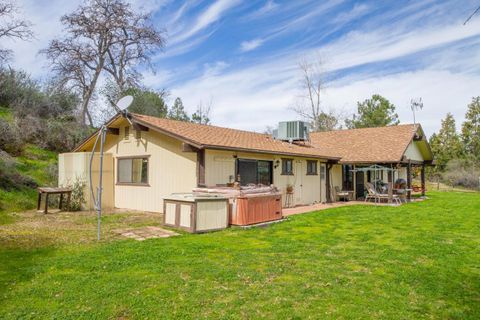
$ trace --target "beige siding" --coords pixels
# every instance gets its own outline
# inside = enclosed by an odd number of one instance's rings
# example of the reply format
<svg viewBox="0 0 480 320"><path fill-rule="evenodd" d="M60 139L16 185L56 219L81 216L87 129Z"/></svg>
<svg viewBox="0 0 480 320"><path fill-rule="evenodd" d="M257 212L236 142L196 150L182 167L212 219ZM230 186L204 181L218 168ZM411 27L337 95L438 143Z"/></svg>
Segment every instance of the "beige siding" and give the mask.
<svg viewBox="0 0 480 320"><path fill-rule="evenodd" d="M206 185L210 186L214 186L217 184L225 184L229 182L231 176L235 181L235 160L233 157L233 153L229 152L207 150L205 154L205 161L206 165L205 176L205 181Z"/></svg>
<svg viewBox="0 0 480 320"><path fill-rule="evenodd" d="M221 201L202 201L197 203L196 230L200 231L216 229L222 229L227 227L227 219L228 213L227 202Z"/></svg>
<svg viewBox="0 0 480 320"><path fill-rule="evenodd" d="M117 165L116 161L117 157L132 156L149 156L148 181L150 186L137 186L115 185L115 207L122 208L156 212L163 212L163 197L178 192L190 192L197 185L196 168L196 153L190 152L182 152L182 143L177 140L153 131L142 132L142 138L137 140L135 137L135 130L130 129L130 135L128 140L124 140L124 127L121 127L119 136L108 135L106 151L114 156L115 182L117 175Z"/></svg>
<svg viewBox="0 0 480 320"><path fill-rule="evenodd" d="M405 155L407 159L418 161L423 161L424 159L422 154L416 142L414 141L412 141L407 148L404 155Z"/></svg>
<svg viewBox="0 0 480 320"><path fill-rule="evenodd" d="M332 169L331 170L331 174L332 190L333 190L338 186L341 190L342 188L342 165L333 165Z"/></svg>
<svg viewBox="0 0 480 320"><path fill-rule="evenodd" d="M67 153L59 154L58 169L58 186L71 186L78 181L85 183L84 194L86 203L85 204L84 209L94 209L93 201L91 193L89 174L90 158L91 153L83 152L77 153ZM110 209L114 207L113 173L113 160L112 155L108 153L104 155L103 164L103 183L102 204L103 208ZM96 192L98 186L99 176L99 155L96 154L92 163L92 178L93 190Z"/></svg>
<svg viewBox="0 0 480 320"><path fill-rule="evenodd" d="M182 205L184 204L180 205L180 226L190 228L191 224L191 214L192 206L190 205Z"/></svg>
<svg viewBox="0 0 480 320"><path fill-rule="evenodd" d="M268 160L274 162L273 182L275 186L281 190L283 195L283 201L285 201L285 191L288 184L294 185L294 200L295 204L309 204L321 201L320 197L321 193L320 174L310 176L306 175L307 166L306 162L308 158L280 156L257 153L211 150L206 150L205 157L205 163L206 171L205 181L208 186L214 186L218 184L225 184L229 182L230 176L235 176L235 159L240 158L262 160ZM281 158L290 158L294 159L294 176L281 175ZM275 168L277 159L280 164ZM319 170L321 162L319 160L318 165Z"/></svg>
<svg viewBox="0 0 480 320"><path fill-rule="evenodd" d="M407 180L407 169L406 167L402 167L398 169L396 174L396 178L401 178Z"/></svg>
<svg viewBox="0 0 480 320"><path fill-rule="evenodd" d="M174 203L167 203L166 206L165 218L165 222L166 224L175 225L176 215L176 204Z"/></svg>

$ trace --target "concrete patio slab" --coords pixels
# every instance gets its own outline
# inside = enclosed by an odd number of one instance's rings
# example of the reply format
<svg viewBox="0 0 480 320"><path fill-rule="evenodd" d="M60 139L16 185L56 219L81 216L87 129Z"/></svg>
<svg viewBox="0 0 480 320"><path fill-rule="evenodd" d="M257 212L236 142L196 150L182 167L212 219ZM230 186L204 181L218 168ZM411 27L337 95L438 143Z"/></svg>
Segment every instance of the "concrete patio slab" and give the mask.
<svg viewBox="0 0 480 320"><path fill-rule="evenodd" d="M117 229L112 231L124 237L130 238L139 241L143 241L147 239L158 238L165 238L173 236L178 236L179 234L175 232L158 227L152 226L148 226L144 227L135 228L121 229Z"/></svg>
<svg viewBox="0 0 480 320"><path fill-rule="evenodd" d="M289 208L283 208L282 212L284 217L292 215L306 213L316 211L324 210L332 208L348 206L357 205L366 205L389 206L394 206L396 205L386 203L382 203L376 204L373 202L356 201L352 201L344 202L341 201L332 203L329 204L325 203L321 203L310 205L304 206L300 206Z"/></svg>

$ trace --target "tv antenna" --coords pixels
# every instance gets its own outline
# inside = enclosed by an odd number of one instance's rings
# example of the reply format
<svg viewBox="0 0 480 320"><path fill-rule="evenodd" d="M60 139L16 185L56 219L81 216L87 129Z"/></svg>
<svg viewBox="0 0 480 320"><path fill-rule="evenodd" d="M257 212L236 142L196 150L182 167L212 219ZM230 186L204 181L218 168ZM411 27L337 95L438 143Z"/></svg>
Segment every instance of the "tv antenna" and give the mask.
<svg viewBox="0 0 480 320"><path fill-rule="evenodd" d="M423 102L421 97L416 99L411 99L411 102L410 107L412 111L413 115L414 124L416 124L416 111L422 110L424 106Z"/></svg>
<svg viewBox="0 0 480 320"><path fill-rule="evenodd" d="M463 24L464 25L466 25L476 13L480 11L480 6L478 7L477 7L475 11L467 18Z"/></svg>
<svg viewBox="0 0 480 320"><path fill-rule="evenodd" d="M107 131L107 126L105 122L99 130L90 156L89 169L89 178L91 195L93 200L94 207L97 212L97 240L101 240L101 226L102 204L103 167L104 147ZM110 102L114 109L126 119L131 125L132 123L128 116L127 109L133 101L133 97L128 95L119 99L117 103ZM99 161L100 159L99 168L99 181L97 189L97 195L95 198L95 193L93 188L92 179L92 166L93 160L97 146L100 140Z"/></svg>

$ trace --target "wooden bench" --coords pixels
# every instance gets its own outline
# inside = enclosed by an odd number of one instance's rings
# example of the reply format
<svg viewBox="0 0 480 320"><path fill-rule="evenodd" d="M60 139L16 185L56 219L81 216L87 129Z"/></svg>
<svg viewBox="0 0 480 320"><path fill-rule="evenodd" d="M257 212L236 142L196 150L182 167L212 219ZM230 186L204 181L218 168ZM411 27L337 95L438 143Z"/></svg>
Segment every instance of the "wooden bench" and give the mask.
<svg viewBox="0 0 480 320"><path fill-rule="evenodd" d="M72 190L73 189L67 188L62 188L56 187L58 188L50 187L41 187L39 188L38 189L38 197L37 210L40 210L41 206L42 195L45 194L45 202L44 213L47 214L48 212L48 201L49 195L58 194L60 195L59 205L59 209L62 210L63 209L63 205L64 195L68 196L67 197L67 209L70 205Z"/></svg>

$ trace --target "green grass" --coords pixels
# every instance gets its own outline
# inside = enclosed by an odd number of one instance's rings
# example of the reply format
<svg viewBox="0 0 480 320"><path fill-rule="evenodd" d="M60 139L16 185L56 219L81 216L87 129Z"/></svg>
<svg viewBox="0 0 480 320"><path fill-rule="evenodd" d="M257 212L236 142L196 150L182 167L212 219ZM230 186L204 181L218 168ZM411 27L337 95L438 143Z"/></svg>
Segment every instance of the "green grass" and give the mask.
<svg viewBox="0 0 480 320"><path fill-rule="evenodd" d="M56 184L58 181L52 181L51 175L48 174L49 167L53 166L56 167L57 163L57 153L43 149L33 145L27 145L21 156L17 158L18 165L17 167L19 171L24 175L30 176L32 178L40 185L47 185Z"/></svg>
<svg viewBox="0 0 480 320"><path fill-rule="evenodd" d="M0 119L2 119L8 122L13 122L14 116L12 111L11 110L11 109L1 106L0 107Z"/></svg>
<svg viewBox="0 0 480 320"><path fill-rule="evenodd" d="M51 167L56 167L57 163L57 154L53 152L45 150L33 145L27 145L21 156L14 159L17 161L16 170L22 175L30 177L40 186L55 185L58 181L52 181L52 175L48 173ZM6 190L0 189L0 225L14 222L15 220L10 213L17 212L35 208L37 196L36 190L24 187L19 190ZM1 116L1 107L0 114Z"/></svg>
<svg viewBox="0 0 480 320"><path fill-rule="evenodd" d="M255 319L259 318L282 319L324 318L331 319L479 319L480 312L480 193L451 193L433 192L429 201L396 207L352 206L293 216L287 221L262 229L241 230L236 228L216 233L147 240L143 242L130 240L77 244L42 242L41 234L33 247L26 248L21 244L0 247L0 318L91 319L151 319L166 318L189 319Z"/></svg>

